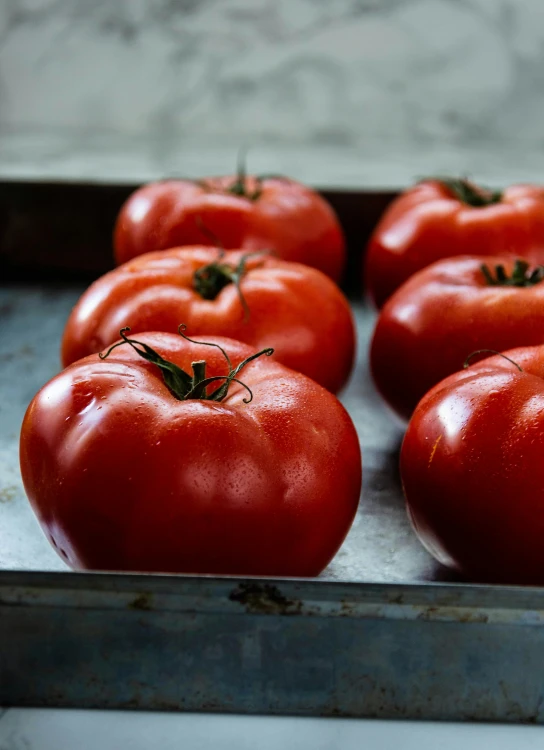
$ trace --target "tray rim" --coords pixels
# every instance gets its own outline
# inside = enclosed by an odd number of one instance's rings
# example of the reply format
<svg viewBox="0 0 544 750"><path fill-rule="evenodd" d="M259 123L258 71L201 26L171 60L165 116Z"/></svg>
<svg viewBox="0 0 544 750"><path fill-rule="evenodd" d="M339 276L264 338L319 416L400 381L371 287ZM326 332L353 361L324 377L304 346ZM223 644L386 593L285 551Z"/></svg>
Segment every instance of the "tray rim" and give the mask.
<svg viewBox="0 0 544 750"><path fill-rule="evenodd" d="M447 582L388 583L365 581L330 581L308 578L278 578L82 571L35 571L1 570L0 575L0 606L72 606L78 609L117 609L124 607L146 611L205 612L315 616L365 617L489 622L489 620L525 624L544 624L544 587L495 584ZM467 614L474 610L487 613L487 617L471 617Z"/></svg>

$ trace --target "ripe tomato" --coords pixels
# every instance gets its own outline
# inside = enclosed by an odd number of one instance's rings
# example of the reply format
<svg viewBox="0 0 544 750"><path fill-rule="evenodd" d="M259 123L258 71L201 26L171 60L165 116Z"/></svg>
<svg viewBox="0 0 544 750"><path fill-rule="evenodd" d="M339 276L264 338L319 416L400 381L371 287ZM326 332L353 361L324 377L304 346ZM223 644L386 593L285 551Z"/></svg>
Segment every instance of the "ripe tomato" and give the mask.
<svg viewBox="0 0 544 750"><path fill-rule="evenodd" d="M339 222L332 208L318 193L299 183L283 177L258 178L241 173L236 177L208 178L200 181L170 180L145 185L132 194L121 209L114 231L115 260L119 264L146 252L187 245L220 243L225 249L242 249L253 251L267 248L283 259L302 263L319 269L336 281L340 279L345 261L345 242Z"/></svg>
<svg viewBox="0 0 544 750"><path fill-rule="evenodd" d="M194 335L215 335L231 337L259 348L274 346L278 361L311 377L333 392L339 390L348 378L353 362L355 343L354 323L348 302L334 282L315 269L258 254L249 256L242 251L220 253L219 249L207 247L187 247L146 254L128 262L97 280L84 294L72 312L65 329L62 346L62 358L64 365L103 349L117 339L120 327L130 325L133 334L143 331L176 332L180 322L186 323Z"/></svg>
<svg viewBox="0 0 544 750"><path fill-rule="evenodd" d="M168 333L148 333L118 344L104 360L95 354L73 364L47 383L29 405L23 422L20 444L21 472L28 497L49 540L73 568L248 575L315 576L329 563L343 541L356 512L361 484L361 455L356 431L345 409L333 395L307 377L256 355L250 346L225 338L203 338L199 343Z"/></svg>
<svg viewBox="0 0 544 750"><path fill-rule="evenodd" d="M459 255L498 255L511 254L534 263L544 263L544 188L531 185L517 185L506 188L503 192L490 192L465 180L425 180L406 191L391 204L378 224L368 244L365 275L367 286L377 306L381 307L392 293L413 274L438 259Z"/></svg>
<svg viewBox="0 0 544 750"><path fill-rule="evenodd" d="M544 346L519 348L506 352L512 363L500 356L491 357L449 377L427 394L417 407L407 430L401 452L401 471L408 511L413 527L421 542L436 559L472 580L495 581L505 583L544 584L544 461Z"/></svg>
<svg viewBox="0 0 544 750"><path fill-rule="evenodd" d="M417 273L390 297L380 313L375 329L370 352L371 370L376 386L386 401L401 418L408 419L417 403L430 388L447 376L461 369L466 358L477 349L501 351L516 346L544 343L544 267L531 270L527 262L491 257L460 257L439 261Z"/></svg>

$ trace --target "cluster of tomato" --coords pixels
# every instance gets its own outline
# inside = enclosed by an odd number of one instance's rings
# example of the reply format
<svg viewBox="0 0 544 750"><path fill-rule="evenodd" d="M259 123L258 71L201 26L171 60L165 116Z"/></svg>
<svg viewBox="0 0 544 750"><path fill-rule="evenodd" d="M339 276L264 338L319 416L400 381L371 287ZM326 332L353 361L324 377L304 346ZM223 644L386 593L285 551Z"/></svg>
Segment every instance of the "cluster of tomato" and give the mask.
<svg viewBox="0 0 544 750"><path fill-rule="evenodd" d="M316 576L334 557L353 522L361 489L361 452L353 422L335 395L349 377L354 358L355 330L349 304L337 285L346 259L343 234L332 208L311 189L283 177L251 177L242 172L229 178L154 183L135 191L121 210L113 235L117 268L91 284L72 311L62 339L63 370L38 393L27 410L21 434L21 470L27 494L50 541L67 562L75 568L222 574ZM372 374L381 394L397 415L409 422L401 453L401 471L410 519L419 539L436 558L474 580L544 582L544 472L539 461L544 442L544 267L544 189L519 185L495 194L464 180L427 180L407 191L390 206L373 233L366 256L365 281L379 311L370 354Z"/></svg>
<svg viewBox="0 0 544 750"><path fill-rule="evenodd" d="M484 190L466 180L428 180L407 191L391 205L374 232L367 252L367 281L377 306L381 308L371 346L370 361L375 383L387 403L402 420L409 420L401 451L400 469L410 520L421 542L437 559L473 581L499 581L505 583L544 584L544 266L544 187L513 186L501 193Z"/></svg>
<svg viewBox="0 0 544 750"><path fill-rule="evenodd" d="M21 471L27 495L49 540L70 566L86 569L281 576L316 576L336 554L355 516L361 490L361 452L353 422L334 394L347 381L354 359L355 331L350 306L335 282L342 273L345 257L344 236L332 208L317 193L294 181L280 177L257 178L242 174L229 178L154 183L135 191L121 210L113 236L117 268L94 282L72 310L61 341L64 370L41 389L28 408L22 427L20 447Z"/></svg>

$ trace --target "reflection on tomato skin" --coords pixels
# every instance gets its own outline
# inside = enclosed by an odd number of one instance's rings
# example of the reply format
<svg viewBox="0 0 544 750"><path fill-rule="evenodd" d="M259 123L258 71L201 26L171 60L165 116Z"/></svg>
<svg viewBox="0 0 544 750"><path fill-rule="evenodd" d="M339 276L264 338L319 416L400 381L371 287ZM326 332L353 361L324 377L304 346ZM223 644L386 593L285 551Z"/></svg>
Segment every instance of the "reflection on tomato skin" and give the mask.
<svg viewBox="0 0 544 750"><path fill-rule="evenodd" d="M401 452L401 471L408 512L413 528L422 543L434 557L444 564L457 570L470 580L528 584L544 584L544 461L544 346L511 350L505 354L523 370L499 356L494 356L448 378L437 386L420 402L408 426Z"/></svg>

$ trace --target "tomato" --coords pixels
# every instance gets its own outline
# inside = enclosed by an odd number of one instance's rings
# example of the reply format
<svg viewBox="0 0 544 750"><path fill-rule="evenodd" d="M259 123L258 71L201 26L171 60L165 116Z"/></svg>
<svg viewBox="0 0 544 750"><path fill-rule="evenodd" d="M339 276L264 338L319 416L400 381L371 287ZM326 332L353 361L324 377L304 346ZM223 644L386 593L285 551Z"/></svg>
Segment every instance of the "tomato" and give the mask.
<svg viewBox="0 0 544 750"><path fill-rule="evenodd" d="M367 286L377 306L381 307L392 293L413 274L438 259L460 255L496 255L511 254L534 263L544 263L544 188L531 185L517 185L506 188L503 192L490 192L467 181L450 179L446 180L425 180L405 192L391 204L378 224L368 244L365 275Z"/></svg>
<svg viewBox="0 0 544 750"><path fill-rule="evenodd" d="M521 345L531 345L544 342L544 267L533 269L526 262L492 257L457 257L436 262L413 276L387 301L378 318L371 345L370 358L372 375L379 391L389 405L401 418L408 419L417 403L430 388L447 376L461 369L466 358L477 349L488 349L499 351Z"/></svg>
<svg viewBox="0 0 544 750"><path fill-rule="evenodd" d="M193 334L227 336L250 344L255 348L274 346L278 361L311 377L333 392L339 390L348 378L353 363L355 343L355 330L349 303L334 282L315 269L258 254L249 256L242 251L220 253L219 249L201 246L174 249L147 254L130 261L99 279L86 291L74 309L66 325L62 346L62 358L64 365L101 350L117 339L119 328L129 324L133 333L144 331L176 332L180 323L186 323Z"/></svg>
<svg viewBox="0 0 544 750"><path fill-rule="evenodd" d="M544 464L544 346L511 349L505 353L512 361L493 356L447 378L426 395L416 409L407 430L401 452L401 472L409 515L416 534L427 549L436 559L472 580L527 584L544 584Z"/></svg>
<svg viewBox="0 0 544 750"><path fill-rule="evenodd" d="M236 177L208 178L200 181L172 180L152 183L142 187L132 194L121 209L114 231L114 246L116 262L120 264L143 253L185 245L206 244L220 244L226 249L260 250L267 248L283 259L302 263L317 268L336 281L341 277L345 261L345 242L339 222L331 206L314 190L287 178L245 176L243 172Z"/></svg>
<svg viewBox="0 0 544 750"><path fill-rule="evenodd" d="M70 566L85 569L280 576L315 576L328 564L342 543L355 515L361 486L361 457L357 435L351 419L336 397L310 379L262 356L245 344L224 337L204 338L200 344L171 333L148 333L129 340L124 339L103 358L94 354L74 363L47 383L31 402L24 418L20 441L21 472L28 497L49 540Z"/></svg>

